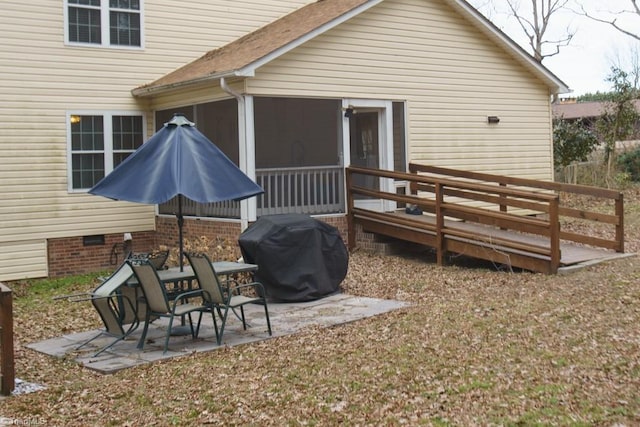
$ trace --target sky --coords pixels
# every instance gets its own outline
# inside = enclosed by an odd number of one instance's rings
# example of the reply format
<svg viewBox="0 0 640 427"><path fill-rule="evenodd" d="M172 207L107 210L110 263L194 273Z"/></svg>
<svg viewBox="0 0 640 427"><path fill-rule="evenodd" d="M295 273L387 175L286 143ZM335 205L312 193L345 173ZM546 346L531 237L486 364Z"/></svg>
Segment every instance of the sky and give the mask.
<svg viewBox="0 0 640 427"><path fill-rule="evenodd" d="M612 65L620 63L625 71L630 69L629 63L634 47L640 55L640 42L618 31L608 24L597 22L569 11L562 11L553 16L550 25L558 36L564 34L567 27L576 32L569 46L562 48L558 55L544 59L542 63L568 86L573 92L560 97L571 97L599 91L604 92L611 90L611 83L605 80L610 75ZM471 4L477 7L492 1L498 11L488 11L481 6L480 10L497 26L518 43L528 52L532 52L521 28L514 18L510 18L507 13L501 13L500 7L506 5L506 0L468 0ZM632 8L630 0L573 0L573 9L578 10L577 4L582 4L586 10L608 19L611 15L605 12ZM624 23L628 29L635 29L635 34L640 34L640 16L630 14L627 18L619 17L617 22ZM526 17L526 7L531 4L531 0L514 0L520 2L522 13Z"/></svg>

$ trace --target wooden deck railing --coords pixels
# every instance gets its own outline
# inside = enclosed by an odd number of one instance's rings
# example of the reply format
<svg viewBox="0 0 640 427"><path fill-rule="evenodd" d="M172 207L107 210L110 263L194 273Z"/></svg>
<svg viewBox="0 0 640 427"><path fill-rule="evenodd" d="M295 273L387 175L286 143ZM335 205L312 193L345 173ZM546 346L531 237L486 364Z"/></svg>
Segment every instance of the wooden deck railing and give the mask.
<svg viewBox="0 0 640 427"><path fill-rule="evenodd" d="M349 230L349 245L352 249L355 245L354 223L358 222L367 230L435 247L438 264L444 263L446 252L465 253L479 258L497 261L506 253L512 265L535 271L556 273L560 265L560 240L566 239L619 251L623 251L622 195L613 191L586 187L575 188L557 183L563 191L573 191L599 197L607 197L616 201L616 215L609 215L561 207L559 197L552 183L525 180L439 168L410 165L412 173L404 173L354 167L347 168L347 199ZM612 240L560 231L560 219L561 215L613 224L616 228L616 238ZM363 209L355 206L355 196L389 200L401 204L415 205L430 216L411 217ZM357 174L407 181L412 194L395 194L353 184L352 174ZM492 233L483 234L465 227L469 223L487 226L544 239L542 243L514 237L497 237ZM525 212L529 215L513 213L515 211ZM487 252L487 248L500 249Z"/></svg>
<svg viewBox="0 0 640 427"><path fill-rule="evenodd" d="M4 396L9 396L15 387L14 343L13 330L13 297L12 290L0 282L0 373L1 377L0 382L0 394Z"/></svg>
<svg viewBox="0 0 640 427"><path fill-rule="evenodd" d="M598 238L564 230L560 230L559 239L614 250L620 253L624 252L624 205L623 194L619 191L596 187L519 178L473 172L430 166L421 165L411 163L409 167L410 172L422 175L439 176L451 178L457 178L496 185L506 188L520 188L528 192L540 192L544 191L555 194L565 193L577 196L585 196L606 201L611 203L613 214L607 214L585 209L579 209L563 206L561 198L558 213L559 218L572 218L604 224L614 228L614 237L610 239ZM510 206L527 208L519 205L512 199ZM506 205L500 204L500 211L506 211Z"/></svg>

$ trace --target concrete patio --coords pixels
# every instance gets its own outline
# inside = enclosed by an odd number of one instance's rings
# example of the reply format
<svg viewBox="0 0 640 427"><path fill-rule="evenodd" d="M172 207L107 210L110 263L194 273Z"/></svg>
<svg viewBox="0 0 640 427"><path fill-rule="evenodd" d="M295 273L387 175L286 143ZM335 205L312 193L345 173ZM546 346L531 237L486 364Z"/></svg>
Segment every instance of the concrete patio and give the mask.
<svg viewBox="0 0 640 427"><path fill-rule="evenodd" d="M221 348L256 342L275 337L290 335L309 327L328 327L347 323L381 314L407 306L407 302L353 296L339 293L315 301L300 303L270 303L269 307L273 336L268 335L263 306L246 306L245 311L250 327L245 331L240 320L230 315L224 333L222 346L217 345L211 316L205 314L198 339L193 340L190 334L171 337L168 352L163 354L164 337L166 333L167 319L158 319L150 325L144 349L139 351L136 346L142 332L142 325L130 336L96 357L93 356L98 350L113 341L113 338L104 335L78 350L78 346L99 333L100 329L66 335L27 345L30 349L56 357L72 357L82 366L104 374L109 374L127 368L197 352L213 351Z"/></svg>

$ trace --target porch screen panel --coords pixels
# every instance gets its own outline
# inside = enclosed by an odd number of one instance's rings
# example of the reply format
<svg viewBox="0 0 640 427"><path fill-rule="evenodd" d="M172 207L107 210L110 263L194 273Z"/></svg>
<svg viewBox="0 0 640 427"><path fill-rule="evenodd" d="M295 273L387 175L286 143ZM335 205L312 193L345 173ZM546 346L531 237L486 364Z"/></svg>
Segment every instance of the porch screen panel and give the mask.
<svg viewBox="0 0 640 427"><path fill-rule="evenodd" d="M393 110L393 139L394 161L394 170L400 172L407 172L406 147L406 141L405 134L406 136L405 123L405 113L404 109L405 105L403 102L393 102L392 106Z"/></svg>
<svg viewBox="0 0 640 427"><path fill-rule="evenodd" d="M266 192L258 198L258 215L288 213L318 214L344 212L344 176L341 161L341 101L333 99L311 99L256 97L254 101L256 160L256 170L257 182Z"/></svg>

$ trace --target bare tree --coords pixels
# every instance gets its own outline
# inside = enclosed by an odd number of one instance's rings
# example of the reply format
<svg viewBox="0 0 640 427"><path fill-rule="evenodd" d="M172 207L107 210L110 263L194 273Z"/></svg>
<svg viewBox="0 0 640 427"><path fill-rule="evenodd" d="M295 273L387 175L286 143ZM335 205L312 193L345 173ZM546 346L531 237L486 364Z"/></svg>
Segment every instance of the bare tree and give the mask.
<svg viewBox="0 0 640 427"><path fill-rule="evenodd" d="M495 11L502 7L506 7L506 14L515 19L526 37L534 58L541 63L545 58L557 55L562 47L569 45L576 32L567 26L561 36L551 38L553 17L563 10L569 11L570 0L528 0L530 6L523 6L520 0L472 0L472 3L488 16L486 11Z"/></svg>
<svg viewBox="0 0 640 427"><path fill-rule="evenodd" d="M623 70L627 73L630 82L633 88L640 90L640 43L636 43L629 46L628 51L616 50L613 55L609 59L611 69L612 68Z"/></svg>
<svg viewBox="0 0 640 427"><path fill-rule="evenodd" d="M580 9L579 13L595 21L601 22L610 25L620 32L629 36L637 40L640 40L640 16L640 0L628 0L630 4L631 9L601 10L587 10L582 3L578 1L578 5ZM628 24L619 22L621 18L626 19L634 19L637 17L637 23Z"/></svg>
<svg viewBox="0 0 640 427"><path fill-rule="evenodd" d="M560 52L560 48L569 44L575 33L567 28L564 36L553 40L544 40L549 28L549 24L553 15L560 10L567 8L568 0L531 0L532 14L529 18L518 13L519 7L514 0L506 0L511 11L512 15L518 22L521 28L526 35L533 52L534 58L540 63L544 58L554 56ZM555 49L550 52L545 50L547 45L553 45Z"/></svg>

